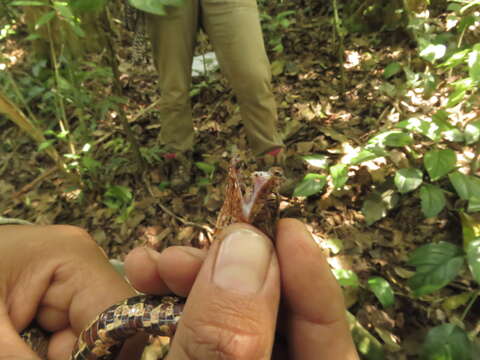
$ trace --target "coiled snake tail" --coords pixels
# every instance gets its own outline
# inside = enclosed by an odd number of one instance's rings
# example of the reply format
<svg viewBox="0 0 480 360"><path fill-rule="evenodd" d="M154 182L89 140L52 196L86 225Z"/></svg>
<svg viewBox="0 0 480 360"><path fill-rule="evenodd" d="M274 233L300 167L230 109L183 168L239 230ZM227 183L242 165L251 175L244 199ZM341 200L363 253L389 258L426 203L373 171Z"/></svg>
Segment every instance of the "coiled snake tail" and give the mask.
<svg viewBox="0 0 480 360"><path fill-rule="evenodd" d="M100 314L81 334L72 353L71 360L102 360L113 359L122 346L126 339L142 331L151 335L173 337L184 306L184 300L178 297L168 296L162 297L150 295L139 295L112 306Z"/></svg>

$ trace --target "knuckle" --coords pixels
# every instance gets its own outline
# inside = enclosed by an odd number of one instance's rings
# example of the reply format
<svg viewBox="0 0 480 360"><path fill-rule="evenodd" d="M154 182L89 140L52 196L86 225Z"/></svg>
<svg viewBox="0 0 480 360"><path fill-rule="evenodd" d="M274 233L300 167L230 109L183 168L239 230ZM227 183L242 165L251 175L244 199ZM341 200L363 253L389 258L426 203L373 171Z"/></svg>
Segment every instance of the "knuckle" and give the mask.
<svg viewBox="0 0 480 360"><path fill-rule="evenodd" d="M52 227L54 232L59 234L61 239L81 244L86 246L95 244L95 242L91 236L89 235L87 231L82 228L76 226L70 225L53 225Z"/></svg>
<svg viewBox="0 0 480 360"><path fill-rule="evenodd" d="M188 359L229 359L242 360L261 359L265 358L265 353L268 343L268 332L262 329L260 321L261 317L255 309L254 303L241 303L243 304L233 303L227 304L213 300L211 303L211 308L202 315L198 316L195 321L183 324L187 341L185 352Z"/></svg>

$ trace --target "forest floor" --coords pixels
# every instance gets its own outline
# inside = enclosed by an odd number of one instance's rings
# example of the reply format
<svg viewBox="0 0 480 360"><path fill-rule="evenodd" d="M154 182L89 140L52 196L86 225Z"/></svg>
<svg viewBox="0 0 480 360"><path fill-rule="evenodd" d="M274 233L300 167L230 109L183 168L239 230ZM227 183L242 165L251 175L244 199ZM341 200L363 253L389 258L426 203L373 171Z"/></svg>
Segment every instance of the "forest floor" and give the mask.
<svg viewBox="0 0 480 360"><path fill-rule="evenodd" d="M96 122L95 130L90 134L96 150L95 159L103 164L116 160L120 163L109 182L131 189L134 201L124 222L118 220L119 212L105 205L103 193L93 190L82 193L70 188L61 173L55 172L36 180L53 166L44 153L39 153L29 137L11 123L0 118L0 143L9 148L0 158L0 216L25 219L38 224L72 224L86 228L112 258L121 259L132 247L148 244L159 249L175 244L207 246L222 201L225 180L232 153L236 152L252 172L256 168L245 139L237 102L228 84L218 71L194 79L193 111L196 131L195 160L213 165L215 170L208 179L200 168L194 167L195 175L187 191L178 194L166 186L160 157L155 155L160 124L155 107L147 108L160 99L154 65L136 67L128 63L131 50L125 45L130 39L125 32L123 41L118 41L122 85L127 102L125 108L132 129L143 149L151 149L144 175L139 176L131 152L125 144L122 128L112 112ZM340 191L329 186L326 192L306 198L282 196L281 217L294 217L304 221L328 257L332 267L354 270L362 286L344 288L348 307L364 327L383 342L390 359L415 359L428 328L456 315L441 307L444 300L469 286L459 280L435 295L416 299L406 285L406 280L414 272L406 264L409 254L420 245L441 240L461 243L461 228L457 214L445 209L436 218L424 219L417 196L401 197L386 217L368 226L360 209L370 189L382 185L394 170L380 161L358 166L351 170L348 184ZM393 61L409 63L418 56L407 35L387 32L348 35L345 40L345 73L342 79L330 17L322 16L308 18L298 11L282 36L283 53L268 53L274 65L273 84L279 111L279 126L287 147L289 174L300 181L306 172L322 172L301 159L303 155L324 154L330 163L336 163L353 148L363 144L379 129L388 129L392 122L420 113L432 113L442 103L442 88L433 96L425 100L412 94L399 97L385 90L383 70ZM394 307L384 309L372 293L367 291L366 280L373 276L380 276L388 280L394 289L396 300ZM23 60L11 69L13 75L29 71L28 46L13 37L6 48L12 53L23 54ZM472 309L471 318L479 317L478 310ZM101 86L93 82L87 86Z"/></svg>

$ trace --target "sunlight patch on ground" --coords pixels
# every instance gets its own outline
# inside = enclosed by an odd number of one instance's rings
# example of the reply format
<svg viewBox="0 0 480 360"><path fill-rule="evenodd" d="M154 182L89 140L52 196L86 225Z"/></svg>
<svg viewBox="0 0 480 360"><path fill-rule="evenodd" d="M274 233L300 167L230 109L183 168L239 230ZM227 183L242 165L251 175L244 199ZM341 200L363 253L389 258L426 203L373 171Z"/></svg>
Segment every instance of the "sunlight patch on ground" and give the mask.
<svg viewBox="0 0 480 360"><path fill-rule="evenodd" d="M15 66L24 56L25 54L23 50L15 50L10 53L4 54L3 53L3 58L1 63L0 64L0 70L4 70L11 67Z"/></svg>
<svg viewBox="0 0 480 360"><path fill-rule="evenodd" d="M349 70L359 66L361 62L362 58L361 54L357 51L347 51L349 50L345 51L346 56L346 60L344 66L347 70Z"/></svg>

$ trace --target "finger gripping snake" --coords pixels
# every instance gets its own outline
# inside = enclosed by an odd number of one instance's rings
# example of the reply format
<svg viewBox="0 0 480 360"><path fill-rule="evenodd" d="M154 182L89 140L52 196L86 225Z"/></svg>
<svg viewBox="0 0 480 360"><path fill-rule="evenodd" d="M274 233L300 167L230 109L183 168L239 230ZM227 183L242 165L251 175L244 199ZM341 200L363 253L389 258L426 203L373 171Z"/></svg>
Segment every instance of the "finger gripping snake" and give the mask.
<svg viewBox="0 0 480 360"><path fill-rule="evenodd" d="M144 332L151 335L173 337L185 303L185 299L173 296L140 295L125 300L108 308L97 316L95 320L80 334L71 356L71 360L112 360L121 348L125 340L139 332ZM251 177L249 185L246 179L240 179L235 161L229 169L224 202L216 221L215 230L217 235L224 227L236 222L251 223L272 238L273 232L274 220L277 216L278 205L275 190L278 184L278 175L273 173L274 169L268 172L254 172Z"/></svg>

